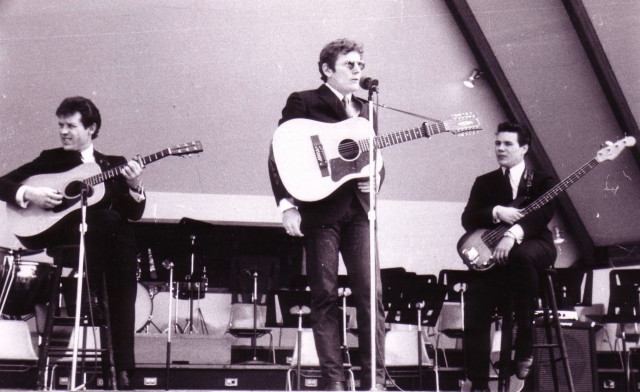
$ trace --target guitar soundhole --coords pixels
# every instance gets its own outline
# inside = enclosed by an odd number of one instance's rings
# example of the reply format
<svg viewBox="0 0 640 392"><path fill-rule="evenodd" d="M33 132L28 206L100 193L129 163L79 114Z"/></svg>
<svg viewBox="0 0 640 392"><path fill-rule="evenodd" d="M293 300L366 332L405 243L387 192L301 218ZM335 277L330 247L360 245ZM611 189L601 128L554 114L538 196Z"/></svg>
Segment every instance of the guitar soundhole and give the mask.
<svg viewBox="0 0 640 392"><path fill-rule="evenodd" d="M66 198L72 199L80 197L82 190L86 188L88 191L87 197L91 197L94 191L92 187L85 183L81 181L72 181L65 187L64 194Z"/></svg>
<svg viewBox="0 0 640 392"><path fill-rule="evenodd" d="M360 150L358 144L354 141L349 139L345 139L339 143L338 148L339 153L342 158L349 161L354 160L360 155Z"/></svg>

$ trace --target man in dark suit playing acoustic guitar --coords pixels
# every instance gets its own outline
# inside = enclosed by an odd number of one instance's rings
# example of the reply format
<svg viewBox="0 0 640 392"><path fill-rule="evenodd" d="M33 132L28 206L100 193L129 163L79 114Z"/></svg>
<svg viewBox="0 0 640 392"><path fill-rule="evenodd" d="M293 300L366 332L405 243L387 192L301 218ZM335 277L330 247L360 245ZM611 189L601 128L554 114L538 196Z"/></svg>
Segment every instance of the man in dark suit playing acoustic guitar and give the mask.
<svg viewBox="0 0 640 392"><path fill-rule="evenodd" d="M491 261L498 265L487 271L472 271L469 279L465 307L464 353L467 375L472 384L472 391L488 391L490 344L490 326L496 307L507 297L513 298L517 329L515 345L516 355L516 376L524 380L529 373L533 360L533 320L534 300L539 290L539 271L551 266L556 259L556 250L547 226L553 215L553 207L551 203L524 217L521 211L522 204L518 206L509 206L514 199L524 197L528 200L524 206L535 200L555 185L553 178L539 171L529 169L524 159L529 147L531 137L529 131L522 125L511 123L502 123L498 126L495 142L495 153L500 168L477 178L472 188L468 202L462 215L462 226L468 231L491 228L497 224L511 225L494 248Z"/></svg>
<svg viewBox="0 0 640 392"><path fill-rule="evenodd" d="M324 199L312 202L294 200L282 183L272 154L270 154L269 165L270 178L276 202L283 215L283 225L288 235L303 237L306 253L306 266L311 292L311 319L316 347L320 362L325 390L345 390L345 381L342 356L340 350L340 311L337 304L338 294L338 273L339 253L341 253L349 276L349 284L355 298L359 335L359 345L362 367L362 388L367 389L384 389L384 311L381 299L381 286L378 273L376 278L377 292L376 332L377 352L376 379L371 381L370 338L369 225L367 215L369 208L369 179L349 180ZM358 90L363 67L361 45L348 39L338 39L327 44L320 53L319 70L324 84L317 89L291 93L278 124L297 118L309 119L327 123L335 123L357 116L368 118L368 107L365 101L354 96L354 92Z"/></svg>
<svg viewBox="0 0 640 392"><path fill-rule="evenodd" d="M63 204L63 197L58 190L45 186L30 186L21 184L29 177L46 174L59 175L88 162L96 162L103 171L123 165L122 174L104 183L105 193L103 199L88 209L87 216L86 250L87 272L92 293L100 293L99 286L105 274L111 317L115 359L119 388L124 389L130 387L129 372L134 369L134 335L136 284L136 259L135 238L131 228L126 225L127 219L136 220L142 216L145 206L144 192L141 185L142 166L135 160L128 161L123 157L105 155L93 149L93 140L98 136L101 125L100 113L91 100L81 97L71 97L63 100L56 112L62 147L43 151L37 158L0 178L0 199L11 205L27 208L31 205L47 211ZM28 246L46 247L50 254L62 245L77 245L79 241L79 231L80 211L76 209L64 217L51 228L33 238L21 239ZM68 267L77 266L77 250L74 256L65 261ZM93 311L100 314L100 308Z"/></svg>

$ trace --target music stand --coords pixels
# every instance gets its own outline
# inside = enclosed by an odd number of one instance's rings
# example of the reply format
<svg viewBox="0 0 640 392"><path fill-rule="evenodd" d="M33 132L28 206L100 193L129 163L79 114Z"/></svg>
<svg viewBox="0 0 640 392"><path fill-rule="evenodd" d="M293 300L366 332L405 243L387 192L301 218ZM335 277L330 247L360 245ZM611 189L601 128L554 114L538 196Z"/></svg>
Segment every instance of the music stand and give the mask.
<svg viewBox="0 0 640 392"><path fill-rule="evenodd" d="M389 298L390 302L389 309L385 322L392 323L410 324L417 326L418 378L419 376L419 390L422 390L423 350L424 345L422 331L424 327L435 327L439 317L447 291L446 287L438 283L435 275L416 275L412 273L407 273L397 281L401 289L401 294L399 297ZM436 373L436 389L439 390L437 359L437 352L436 350L434 361L434 370Z"/></svg>
<svg viewBox="0 0 640 392"><path fill-rule="evenodd" d="M302 329L311 327L309 314L311 299L311 292L303 290L275 290L270 292L270 296L273 300L273 312L267 312L276 315L276 322L281 320L277 320L277 314L281 314L282 320L277 324L281 327L297 328L296 345L298 349L295 362L292 361L291 367L296 366L297 380L297 390L301 390L301 359L303 350L302 343ZM288 373L287 380L288 384L291 385L289 376L291 371L291 368Z"/></svg>
<svg viewBox="0 0 640 392"><path fill-rule="evenodd" d="M198 300L204 297L206 293L206 283L207 279L205 274L206 270L204 266L201 273L196 272L196 242L201 237L206 235L214 226L211 224L186 217L183 217L179 223L184 229L189 236L189 254L190 252L189 272L185 277L186 287L177 290L176 294L178 299L188 299L189 313L189 317L185 326L180 332L193 334L191 333L197 332L194 327L194 299ZM201 320L204 320L198 301L198 307L197 312ZM203 332L207 333L206 324L202 321ZM199 278L201 282L196 282Z"/></svg>
<svg viewBox="0 0 640 392"><path fill-rule="evenodd" d="M251 338L251 343L253 354L252 360L242 362L242 364L249 365L263 365L269 363L257 360L257 339L269 333L271 340L270 347L273 347L272 335L270 328L257 328L258 310L258 304L263 305L266 303L266 295L269 289L274 267L278 265L279 261L276 257L254 256L235 256L232 262L231 273L231 290L234 294L232 298L232 304L241 304L252 303L252 328L240 327L234 326L233 308L230 322L230 326L227 332L238 338Z"/></svg>
<svg viewBox="0 0 640 392"><path fill-rule="evenodd" d="M569 310L575 309L575 306L590 306L592 302L593 271L576 268L555 268L556 274L556 284L559 289L555 290L556 296L556 301L560 309Z"/></svg>
<svg viewBox="0 0 640 392"><path fill-rule="evenodd" d="M640 323L640 269L625 269L623 270L612 270L609 275L610 291L608 310L606 315L588 315L586 316L601 324L619 324L621 332L622 348L622 361L623 369L625 374L626 388L628 392L632 390L630 364L630 352L628 351L626 342L628 337L633 337L637 342L640 337L637 333L627 336L625 329L627 324L636 324Z"/></svg>

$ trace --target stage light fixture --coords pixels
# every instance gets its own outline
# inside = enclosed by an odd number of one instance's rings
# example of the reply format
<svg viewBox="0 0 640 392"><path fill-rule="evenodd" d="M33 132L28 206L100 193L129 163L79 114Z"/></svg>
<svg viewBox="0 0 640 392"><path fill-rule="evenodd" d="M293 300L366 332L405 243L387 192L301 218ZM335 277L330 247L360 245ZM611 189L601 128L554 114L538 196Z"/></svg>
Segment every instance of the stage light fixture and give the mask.
<svg viewBox="0 0 640 392"><path fill-rule="evenodd" d="M468 88L474 88L475 86L475 80L483 78L483 72L477 69L474 69L468 78L463 81L464 86Z"/></svg>

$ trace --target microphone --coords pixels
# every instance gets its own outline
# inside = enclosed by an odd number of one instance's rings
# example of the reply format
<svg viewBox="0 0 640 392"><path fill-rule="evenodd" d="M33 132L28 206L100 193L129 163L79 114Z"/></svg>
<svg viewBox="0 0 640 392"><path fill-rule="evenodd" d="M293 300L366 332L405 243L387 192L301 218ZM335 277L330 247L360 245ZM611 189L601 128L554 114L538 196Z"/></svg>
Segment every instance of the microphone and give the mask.
<svg viewBox="0 0 640 392"><path fill-rule="evenodd" d="M365 90L374 91L378 92L378 86L379 82L377 79L373 79L370 77L363 77L365 78L361 78L359 83L361 88Z"/></svg>

